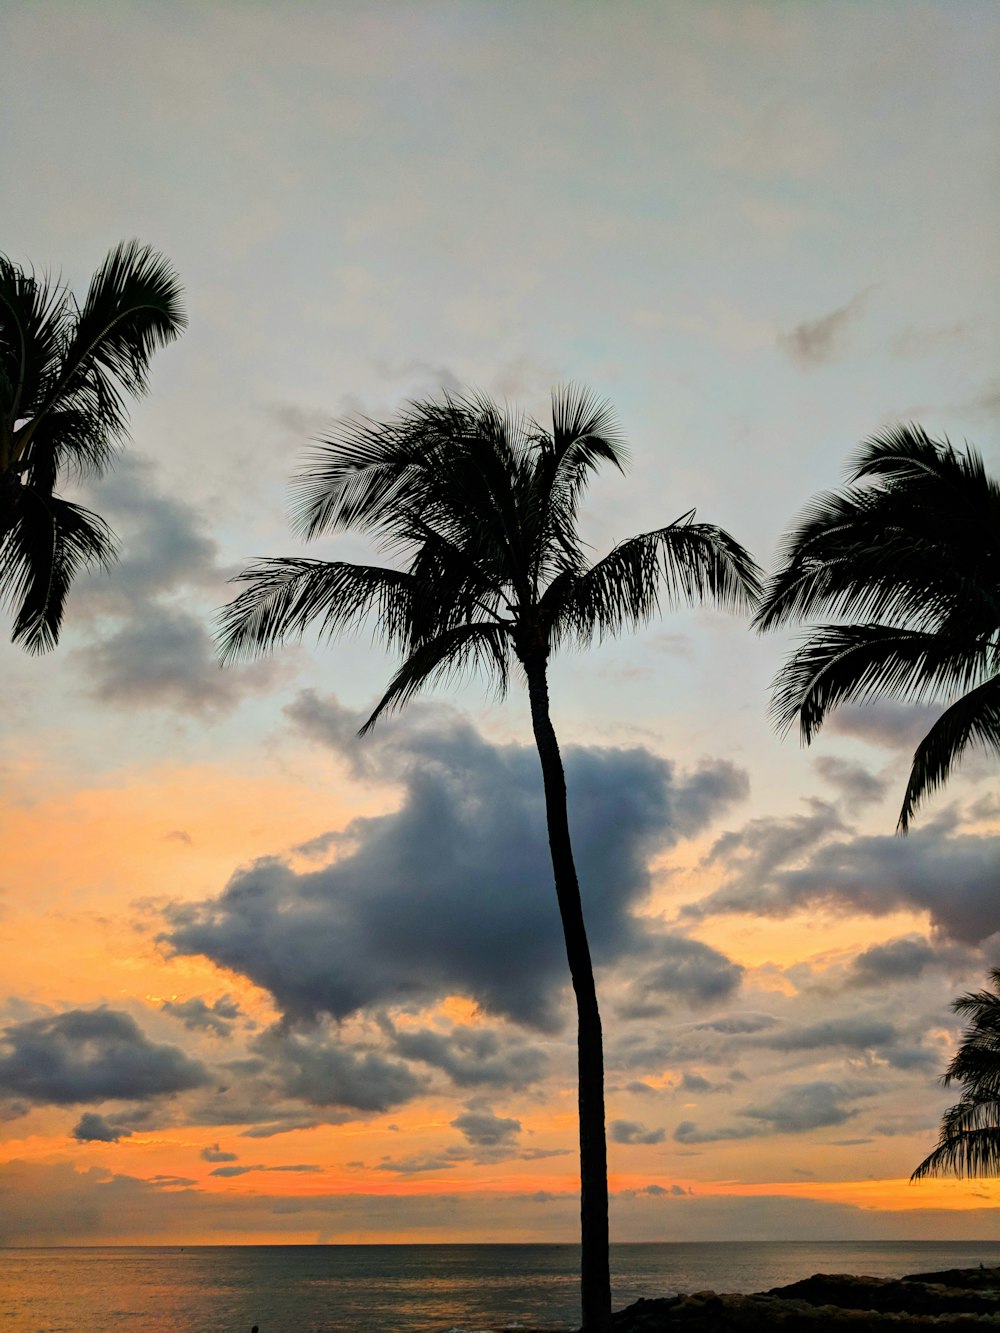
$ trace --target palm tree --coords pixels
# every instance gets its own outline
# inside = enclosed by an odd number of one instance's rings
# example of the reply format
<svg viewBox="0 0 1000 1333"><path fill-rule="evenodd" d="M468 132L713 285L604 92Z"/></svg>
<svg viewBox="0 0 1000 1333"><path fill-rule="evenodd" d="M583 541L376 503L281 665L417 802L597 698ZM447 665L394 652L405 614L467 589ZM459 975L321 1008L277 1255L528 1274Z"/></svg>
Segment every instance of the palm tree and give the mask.
<svg viewBox="0 0 1000 1333"><path fill-rule="evenodd" d="M944 1114L937 1147L922 1161L912 1174L911 1180L948 1174L972 1177L1000 1175L1000 967L990 972L993 989L963 995L952 1003L953 1010L970 1018L961 1043L942 1080L946 1087L957 1081L964 1086L961 1099Z"/></svg>
<svg viewBox="0 0 1000 1333"><path fill-rule="evenodd" d="M297 482L293 522L306 538L349 526L369 532L399 563L393 568L296 558L260 560L238 577L249 585L221 614L221 642L224 661L256 654L316 626L324 639L372 617L383 640L402 654L401 664L362 730L429 683L480 666L503 694L516 661L527 684L533 730L541 765L552 867L578 1015L583 1317L586 1333L604 1333L610 1317L607 1181L601 1021L568 824L564 771L549 709L547 669L551 651L567 643L585 644L649 619L661 603L713 600L732 608L750 608L759 591L758 569L743 548L717 526L693 522L693 510L668 526L630 539L588 568L577 531L577 506L592 472L604 461L623 469L625 451L608 408L585 391L572 387L553 393L551 429L475 395L413 404L392 422L355 421L321 442Z"/></svg>
<svg viewBox="0 0 1000 1333"><path fill-rule="evenodd" d="M180 306L180 287L171 266L153 250L132 240L112 249L94 276L82 307L62 284L53 284L0 255L0 599L14 610L12 639L34 653L51 649L57 643L69 586L82 566L107 564L114 555L114 535L101 517L53 493L67 472L79 477L99 475L112 463L116 446L128 435L124 400L146 392L148 363L154 350L177 336L187 322Z"/></svg>
<svg viewBox="0 0 1000 1333"><path fill-rule="evenodd" d="M827 612L842 622L814 626L804 644L790 657L776 679L773 712L782 730L798 721L804 743L811 743L830 709L850 699L868 703L883 695L949 704L916 749L898 823L905 834L918 803L946 780L967 745L977 745L1000 755L1000 486L987 475L978 452L933 440L917 425L902 425L869 438L853 461L846 490L820 494L785 539L782 565L767 588L754 623L762 630Z"/></svg>

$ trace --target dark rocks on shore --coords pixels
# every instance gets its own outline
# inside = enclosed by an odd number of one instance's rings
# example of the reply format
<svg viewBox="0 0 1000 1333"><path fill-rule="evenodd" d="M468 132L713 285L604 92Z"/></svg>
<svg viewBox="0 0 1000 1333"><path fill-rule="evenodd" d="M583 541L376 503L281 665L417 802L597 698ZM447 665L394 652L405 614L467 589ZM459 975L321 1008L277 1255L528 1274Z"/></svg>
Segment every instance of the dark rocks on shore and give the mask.
<svg viewBox="0 0 1000 1333"><path fill-rule="evenodd" d="M722 1294L706 1291L665 1298L641 1300L612 1316L612 1333L742 1333L746 1330L815 1333L827 1328L848 1328L859 1333L896 1333L905 1328L927 1328L947 1333L1000 1327L1000 1267L919 1274L901 1279L819 1274L788 1286L754 1294Z"/></svg>

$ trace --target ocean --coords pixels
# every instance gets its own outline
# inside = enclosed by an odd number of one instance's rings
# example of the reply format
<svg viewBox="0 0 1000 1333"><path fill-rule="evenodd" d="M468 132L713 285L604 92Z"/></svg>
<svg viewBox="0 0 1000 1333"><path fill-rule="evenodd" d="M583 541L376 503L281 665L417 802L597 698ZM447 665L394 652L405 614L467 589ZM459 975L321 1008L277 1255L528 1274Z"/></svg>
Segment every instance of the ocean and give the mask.
<svg viewBox="0 0 1000 1333"><path fill-rule="evenodd" d="M255 1323L261 1333L464 1333L515 1326L567 1330L578 1326L577 1246L576 1245L439 1245L25 1248L0 1249L0 1328L10 1333L247 1333ZM638 1298L704 1289L752 1291L789 1283L817 1272L851 1272L881 1276L1000 1263L1000 1242L888 1242L746 1242L617 1244L611 1248L615 1309Z"/></svg>

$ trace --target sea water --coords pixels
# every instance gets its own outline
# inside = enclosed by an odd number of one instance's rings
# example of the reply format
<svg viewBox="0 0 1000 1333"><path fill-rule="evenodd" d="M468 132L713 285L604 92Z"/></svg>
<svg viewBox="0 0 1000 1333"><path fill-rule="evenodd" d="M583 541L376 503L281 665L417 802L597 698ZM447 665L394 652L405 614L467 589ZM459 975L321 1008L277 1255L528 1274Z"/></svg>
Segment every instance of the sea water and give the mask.
<svg viewBox="0 0 1000 1333"><path fill-rule="evenodd" d="M578 1327L578 1246L531 1245L436 1245L42 1248L0 1249L0 1330L16 1333L248 1333L254 1324L263 1333L440 1333L524 1326L562 1330ZM1000 1264L1000 1242L693 1242L614 1245L611 1250L615 1308L639 1298L710 1288L722 1291L755 1291L792 1282L817 1272L849 1272L888 1277L952 1267Z"/></svg>

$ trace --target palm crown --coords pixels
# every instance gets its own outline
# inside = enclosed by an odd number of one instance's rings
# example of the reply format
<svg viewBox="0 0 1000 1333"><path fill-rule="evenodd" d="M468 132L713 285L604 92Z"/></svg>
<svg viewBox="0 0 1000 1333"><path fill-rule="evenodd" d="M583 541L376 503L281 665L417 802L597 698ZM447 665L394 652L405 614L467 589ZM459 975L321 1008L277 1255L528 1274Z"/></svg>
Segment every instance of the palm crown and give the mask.
<svg viewBox="0 0 1000 1333"><path fill-rule="evenodd" d="M865 442L851 469L849 488L819 495L784 541L783 563L767 590L755 622L762 630L819 614L833 614L839 622L818 625L788 661L776 681L773 712L781 728L799 722L804 742L811 742L831 709L849 699L867 703L883 695L949 704L916 750L898 822L904 833L919 802L947 778L954 763L970 743L1000 753L1000 488L986 473L980 456L970 447L963 452L911 425L894 428Z"/></svg>
<svg viewBox="0 0 1000 1333"><path fill-rule="evenodd" d="M259 560L238 577L251 585L223 611L222 654L230 659L254 653L316 624L322 636L332 636L374 614L383 638L405 658L366 726L431 680L473 666L484 667L501 693L507 686L512 659L544 661L563 642L585 643L643 621L655 613L665 592L667 602L713 599L732 608L749 607L758 593L757 567L743 548L718 526L693 522L693 510L666 527L624 541L589 567L577 529L577 505L593 470L603 461L622 469L627 456L608 409L585 391L572 387L553 394L551 430L478 396L414 404L392 424L358 421L320 444L295 489L294 522L306 537L348 526L368 531L405 569L303 559Z"/></svg>
<svg viewBox="0 0 1000 1333"><path fill-rule="evenodd" d="M946 1087L956 1081L964 1086L962 1097L943 1117L938 1146L913 1172L912 1179L948 1174L974 1177L1000 1174L1000 969L991 969L993 989L965 994L954 1001L952 1008L969 1019L962 1041L942 1080Z"/></svg>
<svg viewBox="0 0 1000 1333"><path fill-rule="evenodd" d="M156 348L175 338L185 324L177 278L167 262L151 249L132 240L111 250L92 280L82 306L64 286L50 283L0 255L0 598L14 609L13 640L36 652L53 647L58 638L66 595L75 574L86 564L107 564L114 552L114 535L99 516L53 493L64 474L98 475L106 469L127 432L126 400L146 392L148 363Z"/></svg>

